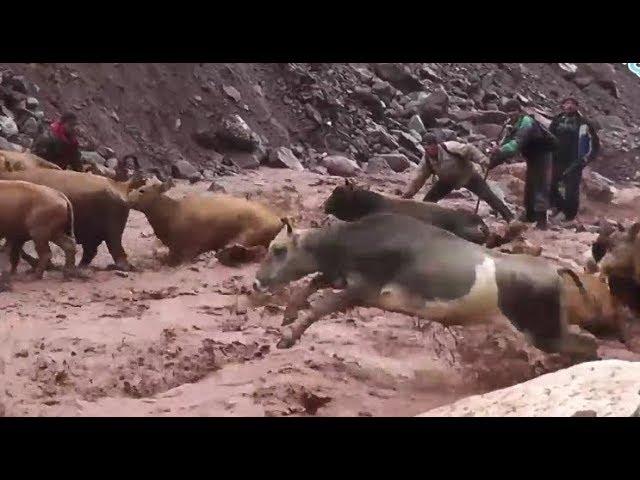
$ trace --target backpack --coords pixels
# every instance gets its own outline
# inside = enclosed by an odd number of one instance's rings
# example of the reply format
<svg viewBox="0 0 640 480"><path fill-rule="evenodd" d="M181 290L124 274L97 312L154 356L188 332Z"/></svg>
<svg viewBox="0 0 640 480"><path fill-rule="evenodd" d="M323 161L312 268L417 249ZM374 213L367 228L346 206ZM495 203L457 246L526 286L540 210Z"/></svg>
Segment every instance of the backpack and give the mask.
<svg viewBox="0 0 640 480"><path fill-rule="evenodd" d="M531 138L529 141L529 146L546 152L554 152L557 150L559 143L557 137L552 133L543 125L537 120L531 116L530 117L533 121L533 133Z"/></svg>

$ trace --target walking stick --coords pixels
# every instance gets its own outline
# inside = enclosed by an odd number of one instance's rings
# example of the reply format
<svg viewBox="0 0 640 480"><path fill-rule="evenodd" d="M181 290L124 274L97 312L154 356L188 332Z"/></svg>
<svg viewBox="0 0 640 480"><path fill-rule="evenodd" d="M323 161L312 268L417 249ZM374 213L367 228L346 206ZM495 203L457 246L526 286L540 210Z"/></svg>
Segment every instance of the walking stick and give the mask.
<svg viewBox="0 0 640 480"><path fill-rule="evenodd" d="M496 138L495 141L496 142L498 146L502 143L502 136L509 122L505 122L500 132ZM487 166L487 169L483 178L483 180L486 184L490 170L489 166ZM479 210L480 199L479 195L478 197L475 209L474 214L477 214Z"/></svg>

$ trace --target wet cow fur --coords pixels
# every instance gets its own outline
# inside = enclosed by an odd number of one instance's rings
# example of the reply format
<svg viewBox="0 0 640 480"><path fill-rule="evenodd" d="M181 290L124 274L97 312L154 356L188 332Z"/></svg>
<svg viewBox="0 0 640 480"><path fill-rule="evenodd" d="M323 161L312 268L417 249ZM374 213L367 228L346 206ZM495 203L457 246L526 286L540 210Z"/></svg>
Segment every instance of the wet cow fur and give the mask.
<svg viewBox="0 0 640 480"><path fill-rule="evenodd" d="M73 237L74 213L72 205L68 198L63 194L51 188L22 181L0 180L0 236L6 236L11 266L11 274L15 273L19 262L22 247L26 241L33 240L38 257L35 273L36 278L42 278L45 269L51 257L50 241L61 247L65 253L66 262L65 267L65 275L75 273L75 257L76 249Z"/></svg>
<svg viewBox="0 0 640 480"><path fill-rule="evenodd" d="M352 223L341 223L318 229L295 232L290 226L285 227L272 242L267 256L257 273L254 287L258 290L273 290L312 273L320 272L312 288L324 288L342 283L345 288L340 293L329 296L304 319L297 319L285 330L278 346L283 349L291 346L313 322L335 311L343 311L354 306L367 306L418 316L447 325L462 325L506 319L538 348L547 352L563 352L593 358L598 350L592 338L569 332L565 321L564 296L561 279L562 272L544 260L526 256L502 254L463 240L448 232L403 215L375 214Z"/></svg>
<svg viewBox="0 0 640 480"><path fill-rule="evenodd" d="M149 184L131 192L129 196L130 206L144 213L156 235L169 249L169 264L176 264L191 260L205 252L221 249L228 246L247 249L258 248L263 252L282 227L279 217L261 204L244 199L222 194L190 195L178 200L163 194L174 186L172 181Z"/></svg>
<svg viewBox="0 0 640 480"><path fill-rule="evenodd" d="M24 171L11 171L11 167L5 164L4 170L0 172L0 179L26 181L56 189L66 195L72 203L75 216L74 232L76 240L83 248L83 255L79 266L87 267L95 257L100 244L105 241L117 268L127 271L131 268L122 244L122 237L129 213L129 208L125 194L132 188L139 186L143 179L137 178L130 183L122 184L106 178L90 174L64 170L33 169ZM23 258L28 260L29 256L23 253Z"/></svg>
<svg viewBox="0 0 640 480"><path fill-rule="evenodd" d="M618 301L627 306L635 313L640 314L640 223L635 223L627 230L622 225L618 225L617 229L609 226L602 228L598 237L592 245L592 255L602 274L607 277L608 282L611 293Z"/></svg>
<svg viewBox="0 0 640 480"><path fill-rule="evenodd" d="M424 202L388 197L384 195L357 187L347 179L345 185L336 187L325 203L325 213L333 215L343 221L355 221L367 215L378 213L394 213L407 215L429 224L439 227L469 241L479 244L485 243L489 234L489 230L487 226L479 216L465 210L445 208L434 203Z"/></svg>

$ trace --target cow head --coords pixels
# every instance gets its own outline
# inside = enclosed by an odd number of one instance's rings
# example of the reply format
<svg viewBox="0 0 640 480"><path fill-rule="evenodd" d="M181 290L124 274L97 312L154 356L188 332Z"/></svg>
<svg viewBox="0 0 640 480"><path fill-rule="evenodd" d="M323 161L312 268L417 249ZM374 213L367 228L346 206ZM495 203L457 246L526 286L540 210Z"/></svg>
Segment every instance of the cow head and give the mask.
<svg viewBox="0 0 640 480"><path fill-rule="evenodd" d="M313 256L305 247L304 241L307 231L294 231L289 219L282 218L283 227L276 237L271 242L266 256L259 268L254 283L254 289L259 291L272 290L317 271L317 264Z"/></svg>
<svg viewBox="0 0 640 480"><path fill-rule="evenodd" d="M611 227L603 229L598 238L592 246L592 253L596 262L600 262L600 269L605 275L633 279L640 284L640 239L638 235L640 231L640 222L636 222L626 231L620 224L617 231Z"/></svg>
<svg viewBox="0 0 640 480"><path fill-rule="evenodd" d="M144 210L148 208L163 194L175 186L173 180L169 179L168 181L162 182L159 181L150 183L142 186L129 192L127 198L129 207L138 210Z"/></svg>
<svg viewBox="0 0 640 480"><path fill-rule="evenodd" d="M367 214L372 212L377 195L365 188L360 187L348 179L345 179L345 185L337 186L324 204L324 213L333 215L341 220L348 221L353 221L358 219Z"/></svg>

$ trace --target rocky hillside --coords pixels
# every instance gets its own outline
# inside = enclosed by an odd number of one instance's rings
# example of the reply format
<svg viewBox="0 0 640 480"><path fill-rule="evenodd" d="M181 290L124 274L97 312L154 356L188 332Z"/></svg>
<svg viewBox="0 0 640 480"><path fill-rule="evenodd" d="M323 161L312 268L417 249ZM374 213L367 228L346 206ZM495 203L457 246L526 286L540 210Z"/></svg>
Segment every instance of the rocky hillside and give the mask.
<svg viewBox="0 0 640 480"><path fill-rule="evenodd" d="M396 170L406 168L408 162L417 162L422 152L421 137L428 130L445 139L463 138L483 146L496 136L505 115L500 111L507 99L517 96L540 120L548 120L555 112L559 100L571 93L581 101L583 111L600 126L605 152L594 166L597 171L617 181L635 180L640 154L640 79L621 64L183 64L0 64L2 112L0 119L0 148L28 149L39 128L63 110L76 111L82 121L84 149L98 151L102 157L88 157L101 162L135 152L146 168L189 178L212 177L263 163L313 168L327 154L339 154L354 159L360 168L374 158L394 154L371 163L370 170L378 170L388 163Z"/></svg>

